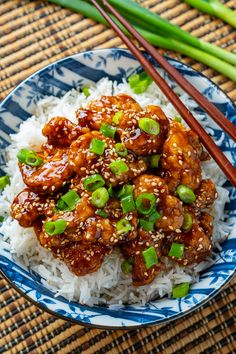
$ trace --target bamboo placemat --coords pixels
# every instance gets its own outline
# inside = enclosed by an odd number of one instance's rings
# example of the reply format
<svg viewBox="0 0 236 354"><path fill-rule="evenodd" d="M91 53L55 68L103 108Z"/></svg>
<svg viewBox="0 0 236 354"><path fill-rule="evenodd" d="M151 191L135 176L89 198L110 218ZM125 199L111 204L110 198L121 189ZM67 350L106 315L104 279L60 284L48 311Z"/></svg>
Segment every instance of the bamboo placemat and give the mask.
<svg viewBox="0 0 236 354"><path fill-rule="evenodd" d="M236 330L235 326L236 308L236 280L231 281L230 285L206 305L189 315L168 324L144 329L125 331L113 331L85 328L54 317L42 311L27 301L8 285L5 280L0 279L0 353L43 353L47 354L56 353L158 353L236 353ZM0 0L0 101L20 82L35 71L56 60L81 51L97 48L123 47L121 41L114 35L113 31L82 16L43 1L13 0ZM202 14L179 0L147 0L141 2L150 7L155 11L197 36L232 50L236 50L236 31L221 21ZM203 65L175 53L165 52L169 55L186 63L201 71L219 85L236 102L236 84ZM236 0L224 1L231 7L236 9Z"/></svg>

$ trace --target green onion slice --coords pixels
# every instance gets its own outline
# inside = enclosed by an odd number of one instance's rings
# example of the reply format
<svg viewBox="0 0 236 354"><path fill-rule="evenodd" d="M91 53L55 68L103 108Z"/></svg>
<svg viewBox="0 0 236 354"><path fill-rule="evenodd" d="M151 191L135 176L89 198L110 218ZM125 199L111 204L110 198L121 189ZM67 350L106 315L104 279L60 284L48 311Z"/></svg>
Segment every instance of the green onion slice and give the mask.
<svg viewBox="0 0 236 354"><path fill-rule="evenodd" d="M152 266L157 264L158 263L158 259L155 248L152 246L142 252L142 255L147 269L150 269Z"/></svg>
<svg viewBox="0 0 236 354"><path fill-rule="evenodd" d="M129 82L131 88L134 88L140 81L140 75L138 74L134 74L132 75L128 78L128 82Z"/></svg>
<svg viewBox="0 0 236 354"><path fill-rule="evenodd" d="M176 243L172 243L170 250L168 254L168 256L177 258L179 259L183 257L185 245L183 244Z"/></svg>
<svg viewBox="0 0 236 354"><path fill-rule="evenodd" d="M22 149L18 152L17 156L18 160L22 163L24 163L30 166L35 167L36 167L42 164L43 163L43 159L38 156L35 152L26 149Z"/></svg>
<svg viewBox="0 0 236 354"><path fill-rule="evenodd" d="M153 209L154 209L156 202L156 198L154 194L150 193L143 193L139 195L136 200L136 204L138 211L142 214L146 215L150 214Z"/></svg>
<svg viewBox="0 0 236 354"><path fill-rule="evenodd" d="M132 226L129 221L123 218L124 219L119 220L116 225L116 227L118 235L127 233L128 232L132 230Z"/></svg>
<svg viewBox="0 0 236 354"><path fill-rule="evenodd" d="M0 216L0 222L1 224L4 220L4 217L2 216Z"/></svg>
<svg viewBox="0 0 236 354"><path fill-rule="evenodd" d="M97 210L96 210L95 214L103 218L106 218L110 215L103 209L99 209Z"/></svg>
<svg viewBox="0 0 236 354"><path fill-rule="evenodd" d="M92 197L91 202L95 207L99 208L103 208L106 204L109 199L109 194L106 188L102 187L101 187L97 189L92 193Z"/></svg>
<svg viewBox="0 0 236 354"><path fill-rule="evenodd" d="M192 227L193 222L192 215L189 213L185 213L184 215L184 219L183 223L182 228L184 231L189 231Z"/></svg>
<svg viewBox="0 0 236 354"><path fill-rule="evenodd" d="M139 223L142 228L146 231L154 231L154 222L144 219L139 219Z"/></svg>
<svg viewBox="0 0 236 354"><path fill-rule="evenodd" d="M67 226L67 222L65 220L59 219L54 222L50 221L45 223L45 230L48 235L52 236L62 234L65 230Z"/></svg>
<svg viewBox="0 0 236 354"><path fill-rule="evenodd" d="M99 188L104 186L105 185L105 181L102 176L98 174L94 174L94 175L88 177L84 180L83 185L84 183L84 188L89 191L94 191Z"/></svg>
<svg viewBox="0 0 236 354"><path fill-rule="evenodd" d="M112 121L115 125L119 125L119 121L123 114L123 111L119 111L115 113L113 117Z"/></svg>
<svg viewBox="0 0 236 354"><path fill-rule="evenodd" d="M116 128L112 126L107 124L108 123L103 123L101 126L100 131L103 135L107 137L114 138L115 136L116 130L117 130Z"/></svg>
<svg viewBox="0 0 236 354"><path fill-rule="evenodd" d="M128 259L128 260L123 261L121 265L121 269L124 274L128 274L132 272L133 264L133 262Z"/></svg>
<svg viewBox="0 0 236 354"><path fill-rule="evenodd" d="M129 168L125 162L121 160L117 160L113 162L109 165L109 166L112 172L116 175L120 175L125 172L128 172L129 170Z"/></svg>
<svg viewBox="0 0 236 354"><path fill-rule="evenodd" d="M196 199L196 196L192 190L188 187L184 185L179 185L176 191L180 199L185 203L189 204L193 203Z"/></svg>
<svg viewBox="0 0 236 354"><path fill-rule="evenodd" d="M126 147L122 144L121 143L117 143L116 145L115 143L115 149L118 155L122 157L126 157L128 155L128 151Z"/></svg>
<svg viewBox="0 0 236 354"><path fill-rule="evenodd" d="M161 214L159 213L155 210L153 210L148 216L148 220L154 223L159 219L161 218Z"/></svg>
<svg viewBox="0 0 236 354"><path fill-rule="evenodd" d="M133 196L132 194L125 196L121 198L121 204L123 213L127 213L132 211L135 210L136 206L134 201Z"/></svg>
<svg viewBox="0 0 236 354"><path fill-rule="evenodd" d="M0 177L0 189L4 189L6 186L7 185L11 184L10 183L10 177L8 176L4 176Z"/></svg>
<svg viewBox="0 0 236 354"><path fill-rule="evenodd" d="M90 147L90 152L100 155L102 155L104 152L106 145L106 143L104 141L94 138L91 140Z"/></svg>
<svg viewBox="0 0 236 354"><path fill-rule="evenodd" d="M172 293L172 297L175 298L181 298L186 296L189 292L190 284L186 282L187 283L184 283L180 284L173 288Z"/></svg>
<svg viewBox="0 0 236 354"><path fill-rule="evenodd" d="M80 196L74 190L70 190L65 194L58 200L57 205L58 209L63 211L70 210L70 211L75 209L76 205L80 199Z"/></svg>
<svg viewBox="0 0 236 354"><path fill-rule="evenodd" d="M149 159L150 163L150 167L153 168L158 168L159 164L159 161L161 156L160 154L156 154L151 156L150 157Z"/></svg>
<svg viewBox="0 0 236 354"><path fill-rule="evenodd" d="M90 94L89 86L86 86L82 88L82 91L87 98L88 96L89 98Z"/></svg>
<svg viewBox="0 0 236 354"><path fill-rule="evenodd" d="M182 118L178 116L176 116L176 118L175 116L173 120L176 122L181 123L182 122Z"/></svg>
<svg viewBox="0 0 236 354"><path fill-rule="evenodd" d="M152 119L147 117L143 117L145 118L140 118L138 124L140 129L144 131L146 133L152 135L158 135L160 132L160 127L159 123Z"/></svg>
<svg viewBox="0 0 236 354"><path fill-rule="evenodd" d="M110 185L108 189L109 196L114 198L115 196L116 198L116 192L114 188Z"/></svg>
<svg viewBox="0 0 236 354"><path fill-rule="evenodd" d="M117 197L120 198L121 198L128 195L133 194L134 185L133 187L133 185L129 185L125 184L125 186L124 184L118 193L117 192Z"/></svg>

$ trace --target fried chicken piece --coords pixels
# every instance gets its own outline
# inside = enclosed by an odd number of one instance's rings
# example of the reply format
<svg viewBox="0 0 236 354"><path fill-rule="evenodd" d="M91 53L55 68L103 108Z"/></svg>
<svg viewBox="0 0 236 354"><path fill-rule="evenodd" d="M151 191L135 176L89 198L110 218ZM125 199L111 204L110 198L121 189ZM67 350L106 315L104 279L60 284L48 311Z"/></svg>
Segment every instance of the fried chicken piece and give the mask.
<svg viewBox="0 0 236 354"><path fill-rule="evenodd" d="M181 228L183 221L183 217L184 211L182 203L178 198L169 194L169 190L163 179L157 176L144 174L138 177L134 181L134 192L135 200L142 193L153 193L157 198L157 210L161 215L160 219L158 219L156 223L156 227L165 231L169 231L174 230Z"/></svg>
<svg viewBox="0 0 236 354"><path fill-rule="evenodd" d="M50 119L50 121L44 126L42 131L43 135L47 137L48 141L48 144L50 144L54 146L68 146L81 135L87 132L89 132L89 128L82 128L79 126L73 123L69 120L66 118L57 116Z"/></svg>
<svg viewBox="0 0 236 354"><path fill-rule="evenodd" d="M202 180L199 186L195 192L196 197L197 197L195 202L192 205L192 207L199 209L203 209L208 208L213 205L213 204L217 197L217 193L215 185L210 179L205 179L207 180Z"/></svg>
<svg viewBox="0 0 236 354"><path fill-rule="evenodd" d="M26 188L15 197L12 203L11 208L11 213L12 217L16 219L22 227L31 227L34 223L37 218L43 215L48 216L53 216L53 209L55 206L55 202L52 198L48 198L45 196L39 195L27 188Z"/></svg>
<svg viewBox="0 0 236 354"><path fill-rule="evenodd" d="M163 176L166 181L170 191L174 192L177 187L181 184L187 186L193 190L195 190L199 186L201 179L201 175L200 156L201 152L200 148L196 149L196 143L198 139L194 132L190 132L184 128L184 126L180 123L172 121L170 124L170 128L166 139L163 146L163 153L160 161L163 172ZM193 144L193 136L195 137Z"/></svg>
<svg viewBox="0 0 236 354"><path fill-rule="evenodd" d="M159 260L161 256L161 246L163 242L164 235L156 231L152 233L139 229L138 232L138 236L133 240L131 242L125 243L120 246L122 254L124 255L125 259L129 259L132 263L132 278L134 286L141 286L146 285L152 282L162 269L164 269L164 265L160 261L155 265L148 269L147 268L143 257L142 252L152 246L154 247Z"/></svg>
<svg viewBox="0 0 236 354"><path fill-rule="evenodd" d="M120 118L119 123L120 130L118 132L120 136L121 140L125 147L133 152L137 155L149 155L154 154L160 152L168 131L169 126L169 122L167 118L161 108L157 106L148 106L145 111L139 111L129 115L125 114ZM139 120L144 117L149 118L153 120L159 124L160 128L160 132L156 135L152 135L145 132L139 128Z"/></svg>
<svg viewBox="0 0 236 354"><path fill-rule="evenodd" d="M147 167L145 162L142 160L136 160L132 154L128 154L126 158L121 159L117 154L115 148L115 143L113 139L105 137L101 133L96 131L91 132L83 135L71 144L69 151L69 162L71 167L78 175L82 177L86 175L91 174L97 173L101 174L109 186L110 185L115 186L124 183L145 171ZM101 156L94 153L91 153L89 148L91 141L95 138L104 141L106 145L104 152ZM110 165L113 162L119 160L126 163L128 170L123 172L119 174L116 174L111 170Z"/></svg>
<svg viewBox="0 0 236 354"><path fill-rule="evenodd" d="M102 123L111 124L114 116L116 112L121 111L127 116L131 113L135 111L136 112L141 110L141 108L137 102L131 97L125 94L121 94L116 96L102 96L101 99L92 101L88 104L88 109L80 109L76 112L76 116L78 120L80 126L84 127L88 127L95 130L99 130Z"/></svg>
<svg viewBox="0 0 236 354"><path fill-rule="evenodd" d="M200 219L197 219L194 214L192 214L193 222L191 229L187 232L182 231L182 233L174 234L174 233L167 237L166 242L164 249L164 254L168 255L169 250L172 243L173 242L185 245L183 257L180 259L172 258L177 262L184 266L199 263L204 260L211 255L212 247L211 234L212 236L212 223L213 217L206 213L205 213L200 216Z"/></svg>
<svg viewBox="0 0 236 354"><path fill-rule="evenodd" d="M51 154L49 154L49 150L41 151L38 155L44 159L43 163L37 167L32 167L27 165L23 163L19 163L20 169L24 183L33 191L42 194L48 194L53 193L65 185L72 175L73 171L68 163L68 156L67 149L61 148L51 149Z"/></svg>

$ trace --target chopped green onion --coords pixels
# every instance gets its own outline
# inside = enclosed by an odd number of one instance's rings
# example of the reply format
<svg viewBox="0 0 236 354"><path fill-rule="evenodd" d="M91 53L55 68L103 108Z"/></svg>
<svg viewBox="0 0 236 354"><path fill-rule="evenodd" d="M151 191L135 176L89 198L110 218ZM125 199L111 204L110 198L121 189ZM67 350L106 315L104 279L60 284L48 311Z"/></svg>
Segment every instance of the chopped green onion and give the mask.
<svg viewBox="0 0 236 354"><path fill-rule="evenodd" d="M99 209L97 210L96 210L95 214L103 218L106 218L110 215L103 209Z"/></svg>
<svg viewBox="0 0 236 354"><path fill-rule="evenodd" d="M0 222L1 224L4 220L4 217L2 216L0 216Z"/></svg>
<svg viewBox="0 0 236 354"><path fill-rule="evenodd" d="M150 156L149 160L150 162L150 167L153 168L158 168L159 162L161 156L160 154L157 154Z"/></svg>
<svg viewBox="0 0 236 354"><path fill-rule="evenodd" d="M129 261L131 260L127 260L123 261L121 265L121 269L124 274L128 274L132 272L133 264Z"/></svg>
<svg viewBox="0 0 236 354"><path fill-rule="evenodd" d="M67 222L65 220L59 219L54 222L50 221L45 223L45 230L47 234L51 236L56 235L62 234L65 230L67 226Z"/></svg>
<svg viewBox="0 0 236 354"><path fill-rule="evenodd" d="M142 252L142 255L144 259L145 264L147 269L150 269L152 266L157 264L158 263L158 259L155 248L152 246Z"/></svg>
<svg viewBox="0 0 236 354"><path fill-rule="evenodd" d="M154 231L154 222L147 220L143 219L139 219L139 223L142 228L146 231Z"/></svg>
<svg viewBox="0 0 236 354"><path fill-rule="evenodd" d="M91 140L90 147L90 152L100 155L102 155L104 152L106 145L106 143L104 141L94 138Z"/></svg>
<svg viewBox="0 0 236 354"><path fill-rule="evenodd" d="M124 234L132 230L132 226L129 221L123 218L124 219L119 220L116 225L116 227L118 235L120 234Z"/></svg>
<svg viewBox="0 0 236 354"><path fill-rule="evenodd" d="M156 198L154 194L150 193L143 193L139 195L136 200L136 205L139 212L146 215L150 214L155 205L156 201Z"/></svg>
<svg viewBox="0 0 236 354"><path fill-rule="evenodd" d="M79 195L73 190L71 190L66 193L67 194L62 195L60 199L58 200L57 205L58 209L63 211L70 210L70 211L75 209L76 205L80 199Z"/></svg>
<svg viewBox="0 0 236 354"><path fill-rule="evenodd" d="M180 284L173 288L172 293L172 297L175 298L181 298L186 296L189 292L189 287L190 287L189 283L185 282L187 283L184 283Z"/></svg>
<svg viewBox="0 0 236 354"><path fill-rule="evenodd" d="M135 94L140 94L146 91L150 84L148 80L143 80L141 81L137 84L135 85L137 86L133 87L133 90Z"/></svg>
<svg viewBox="0 0 236 354"><path fill-rule="evenodd" d="M178 116L176 116L176 118L175 116L173 120L176 122L181 123L182 122L182 118Z"/></svg>
<svg viewBox="0 0 236 354"><path fill-rule="evenodd" d="M125 172L128 172L129 170L129 168L125 162L121 160L117 160L113 162L109 165L109 166L112 172L116 175L120 175Z"/></svg>
<svg viewBox="0 0 236 354"><path fill-rule="evenodd" d="M94 191L99 188L105 185L105 181L102 176L98 174L94 174L94 175L88 177L84 180L83 185L84 183L84 188L88 191Z"/></svg>
<svg viewBox="0 0 236 354"><path fill-rule="evenodd" d="M176 191L180 199L185 203L189 204L193 203L196 199L196 196L192 190L188 187L184 185L179 185Z"/></svg>
<svg viewBox="0 0 236 354"><path fill-rule="evenodd" d="M183 223L182 228L184 231L188 231L192 228L193 218L192 220L192 215L189 213L185 213L184 215L184 219Z"/></svg>
<svg viewBox="0 0 236 354"><path fill-rule="evenodd" d="M112 126L107 124L108 123L103 123L101 126L100 131L103 135L107 137L114 138L115 136L116 130L117 130L116 128Z"/></svg>
<svg viewBox="0 0 236 354"><path fill-rule="evenodd" d="M129 84L131 88L134 88L140 81L140 75L138 74L134 74L132 75L128 78L128 80Z"/></svg>
<svg viewBox="0 0 236 354"><path fill-rule="evenodd" d="M161 218L161 214L159 213L155 210L153 210L148 216L148 220L154 223L159 219Z"/></svg>
<svg viewBox="0 0 236 354"><path fill-rule="evenodd" d="M123 213L127 213L132 211L135 210L136 206L134 201L133 196L132 194L125 196L121 198L121 204Z"/></svg>
<svg viewBox="0 0 236 354"><path fill-rule="evenodd" d="M170 250L168 254L169 257L174 257L179 259L183 257L185 245L183 244L176 243L172 243Z"/></svg>
<svg viewBox="0 0 236 354"><path fill-rule="evenodd" d="M128 151L124 145L120 143L116 143L118 144L115 144L115 149L118 155L122 157L126 157L128 155Z"/></svg>
<svg viewBox="0 0 236 354"><path fill-rule="evenodd" d="M119 121L123 114L123 111L119 111L115 113L113 117L112 121L115 125L119 125Z"/></svg>
<svg viewBox="0 0 236 354"><path fill-rule="evenodd" d="M24 163L30 166L35 167L36 167L42 164L43 163L43 159L38 156L35 152L26 149L22 149L18 152L17 156L18 160L22 163Z"/></svg>
<svg viewBox="0 0 236 354"><path fill-rule="evenodd" d="M125 186L124 184L118 193L117 192L117 197L120 198L121 198L128 195L133 194L134 185L133 187L133 185L129 185L125 184Z"/></svg>
<svg viewBox="0 0 236 354"><path fill-rule="evenodd" d="M4 189L6 186L7 185L11 184L10 183L10 177L8 176L4 176L0 177L0 189Z"/></svg>
<svg viewBox="0 0 236 354"><path fill-rule="evenodd" d="M147 117L143 117L145 118L140 118L138 124L140 129L147 133L147 134L154 135L158 135L160 132L160 127L159 123L152 119Z"/></svg>
<svg viewBox="0 0 236 354"><path fill-rule="evenodd" d="M88 96L89 98L90 94L89 86L86 86L82 88L82 91L87 98Z"/></svg>
<svg viewBox="0 0 236 354"><path fill-rule="evenodd" d="M116 197L116 192L114 188L110 185L108 189L109 196L114 197L112 198Z"/></svg>
<svg viewBox="0 0 236 354"><path fill-rule="evenodd" d="M92 193L92 196L91 203L98 208L103 208L106 204L109 199L109 194L106 188L102 187L97 189Z"/></svg>

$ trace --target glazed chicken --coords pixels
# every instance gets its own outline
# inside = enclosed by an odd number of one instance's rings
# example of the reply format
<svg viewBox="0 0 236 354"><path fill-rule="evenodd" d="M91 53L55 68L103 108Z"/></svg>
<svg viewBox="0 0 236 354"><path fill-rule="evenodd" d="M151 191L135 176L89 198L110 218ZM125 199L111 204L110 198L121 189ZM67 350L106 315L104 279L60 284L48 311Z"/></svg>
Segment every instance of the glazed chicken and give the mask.
<svg viewBox="0 0 236 354"><path fill-rule="evenodd" d="M217 197L215 185L210 179L202 180L201 161L208 159L208 155L204 152L196 134L179 123L168 118L159 106L149 106L144 109L130 96L123 94L116 96L102 96L100 100L91 101L86 109L78 109L76 113L77 124L64 117L53 117L43 128L42 133L48 140L37 153L23 149L18 153L19 166L26 188L15 197L11 207L12 215L22 227L33 227L40 244L52 252L55 257L64 261L74 274L81 276L94 272L100 268L105 257L115 249L119 249L124 260L124 273L132 272L133 286L141 286L151 283L159 273L165 270L168 258L182 266L187 266L199 263L212 253L212 224L213 218L210 214L211 207Z"/></svg>

